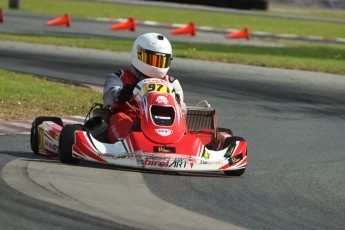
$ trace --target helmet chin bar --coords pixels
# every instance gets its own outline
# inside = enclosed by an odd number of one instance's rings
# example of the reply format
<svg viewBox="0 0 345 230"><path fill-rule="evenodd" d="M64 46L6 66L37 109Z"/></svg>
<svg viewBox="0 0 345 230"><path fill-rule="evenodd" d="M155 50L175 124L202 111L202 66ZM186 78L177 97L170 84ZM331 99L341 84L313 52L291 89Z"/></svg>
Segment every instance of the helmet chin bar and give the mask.
<svg viewBox="0 0 345 230"><path fill-rule="evenodd" d="M150 77L146 75L141 72L136 68L132 65L132 72L136 77L139 81L147 78L151 78Z"/></svg>
<svg viewBox="0 0 345 230"><path fill-rule="evenodd" d="M146 75L140 71L132 64L132 72L136 77L139 81L147 78L162 78L166 75L162 76L155 76L149 77L151 76Z"/></svg>

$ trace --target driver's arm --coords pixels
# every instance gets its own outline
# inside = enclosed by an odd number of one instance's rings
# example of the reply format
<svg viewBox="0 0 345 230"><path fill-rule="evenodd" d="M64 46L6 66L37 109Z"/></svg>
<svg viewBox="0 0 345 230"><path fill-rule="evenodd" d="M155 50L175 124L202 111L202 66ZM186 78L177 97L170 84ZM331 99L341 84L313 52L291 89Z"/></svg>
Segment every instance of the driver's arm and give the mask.
<svg viewBox="0 0 345 230"><path fill-rule="evenodd" d="M119 76L117 74L118 72L114 73L111 73L106 77L104 86L103 95L103 101L104 105L113 106L115 106L118 100L117 95L118 93L121 89L123 85L123 83Z"/></svg>
<svg viewBox="0 0 345 230"><path fill-rule="evenodd" d="M185 101L184 103L184 96L182 87L177 79L175 79L172 83L175 90L175 93L179 95L181 107L183 112L185 116L187 112Z"/></svg>

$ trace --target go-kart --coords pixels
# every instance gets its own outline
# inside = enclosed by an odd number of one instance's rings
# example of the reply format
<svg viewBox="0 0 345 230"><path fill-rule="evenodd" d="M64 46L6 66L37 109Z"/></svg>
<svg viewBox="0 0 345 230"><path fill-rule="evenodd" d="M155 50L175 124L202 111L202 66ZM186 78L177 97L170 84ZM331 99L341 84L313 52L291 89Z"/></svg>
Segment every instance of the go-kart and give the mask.
<svg viewBox="0 0 345 230"><path fill-rule="evenodd" d="M217 127L216 111L205 101L196 106L187 106L187 113L184 114L178 99L174 91L172 84L161 79L150 78L142 80L135 86L133 93L139 109L134 108L126 102L137 114L137 118L127 136L111 144L107 137L107 133L109 116L113 113L112 108L99 104L94 104L85 119L84 124L70 124L64 125L60 117L37 117L32 124L30 140L32 151L36 154L41 154L59 157L61 162L71 164L78 164L81 159L89 161L150 170L185 172L222 172L226 175L235 176L240 176L244 173L248 159L247 154L247 142L241 137L235 137L230 129Z"/></svg>

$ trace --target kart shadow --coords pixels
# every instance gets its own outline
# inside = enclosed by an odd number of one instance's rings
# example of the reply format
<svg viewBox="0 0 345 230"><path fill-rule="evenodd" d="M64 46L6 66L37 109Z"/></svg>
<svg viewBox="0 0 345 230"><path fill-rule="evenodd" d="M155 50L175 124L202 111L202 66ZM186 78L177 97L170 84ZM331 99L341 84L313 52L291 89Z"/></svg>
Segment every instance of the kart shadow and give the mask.
<svg viewBox="0 0 345 230"><path fill-rule="evenodd" d="M110 170L116 170L123 171L140 173L147 174L155 174L171 176L177 176L200 177L218 177L216 178L224 177L228 178L231 176L227 176L220 172L177 172L161 171L145 169L140 169L121 166L112 165L99 163L95 162L81 160L78 165L75 165L75 167L81 167L94 168ZM16 152L8 151L0 151L0 155L5 154L13 157L20 158L25 161L40 162L50 164L65 164L60 162L60 160L56 157L52 157L44 155L36 154L31 152L21 151L14 151Z"/></svg>

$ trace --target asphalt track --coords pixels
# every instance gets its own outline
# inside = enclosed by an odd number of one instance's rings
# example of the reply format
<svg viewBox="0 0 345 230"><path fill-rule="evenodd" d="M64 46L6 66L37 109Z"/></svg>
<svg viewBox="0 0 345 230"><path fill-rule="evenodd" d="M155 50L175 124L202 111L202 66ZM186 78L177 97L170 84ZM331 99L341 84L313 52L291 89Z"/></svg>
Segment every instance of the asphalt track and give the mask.
<svg viewBox="0 0 345 230"><path fill-rule="evenodd" d="M249 142L249 164L246 172L241 178L228 177L150 173L84 162L79 166L64 165L55 160L31 154L28 135L0 136L0 163L1 167L0 190L0 221L2 229L179 229L233 229L238 228L261 229L343 229L345 212L344 154L345 104L345 76L289 70L265 68L197 61L175 58L170 74L179 78L184 89L187 104L194 105L201 99L207 99L218 112L220 126L231 128L235 134L243 137ZM13 70L86 83L101 85L106 74L111 71L128 65L128 54L51 46L28 45L0 41L0 69Z"/></svg>

